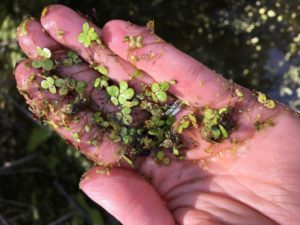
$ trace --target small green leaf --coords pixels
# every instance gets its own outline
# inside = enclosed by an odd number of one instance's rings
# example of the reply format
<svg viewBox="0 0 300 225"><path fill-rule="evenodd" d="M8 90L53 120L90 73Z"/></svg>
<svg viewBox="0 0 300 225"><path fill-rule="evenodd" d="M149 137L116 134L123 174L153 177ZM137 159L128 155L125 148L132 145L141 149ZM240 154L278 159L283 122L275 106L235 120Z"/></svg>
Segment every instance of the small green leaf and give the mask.
<svg viewBox="0 0 300 225"><path fill-rule="evenodd" d="M132 107L135 106L137 106L139 104L139 100L137 98L133 98L131 102Z"/></svg>
<svg viewBox="0 0 300 225"><path fill-rule="evenodd" d="M123 92L128 89L128 83L127 82L122 80L122 81L119 82L120 92Z"/></svg>
<svg viewBox="0 0 300 225"><path fill-rule="evenodd" d="M166 124L170 126L175 122L175 117L171 115L169 116L168 117L166 121Z"/></svg>
<svg viewBox="0 0 300 225"><path fill-rule="evenodd" d="M123 123L126 125L130 125L133 121L133 120L132 116L128 115L124 115L123 118Z"/></svg>
<svg viewBox="0 0 300 225"><path fill-rule="evenodd" d="M125 137L122 137L123 142L126 144L128 144L132 142L133 138L131 136L127 135L123 136Z"/></svg>
<svg viewBox="0 0 300 225"><path fill-rule="evenodd" d="M78 37L78 41L81 43L85 43L84 42L86 38L86 34L82 33L80 33Z"/></svg>
<svg viewBox="0 0 300 225"><path fill-rule="evenodd" d="M122 110L122 114L129 115L131 113L131 109L129 107L126 107L122 108L121 112Z"/></svg>
<svg viewBox="0 0 300 225"><path fill-rule="evenodd" d="M59 78L60 79L56 79L55 82L55 86L58 87L63 87L65 85L65 81L63 79Z"/></svg>
<svg viewBox="0 0 300 225"><path fill-rule="evenodd" d="M164 82L160 83L160 89L163 91L167 91L169 88L169 83L167 82Z"/></svg>
<svg viewBox="0 0 300 225"><path fill-rule="evenodd" d="M204 111L204 118L208 120L212 119L214 116L214 111L212 109L208 108L207 107Z"/></svg>
<svg viewBox="0 0 300 225"><path fill-rule="evenodd" d="M261 103L266 103L267 99L266 95L264 93L260 92L258 92L258 102Z"/></svg>
<svg viewBox="0 0 300 225"><path fill-rule="evenodd" d="M46 60L42 61L42 68L48 71L52 70L54 65L53 61L50 59L44 59Z"/></svg>
<svg viewBox="0 0 300 225"><path fill-rule="evenodd" d="M73 64L73 62L71 58L66 58L65 60L64 58L63 64L67 67L71 67Z"/></svg>
<svg viewBox="0 0 300 225"><path fill-rule="evenodd" d="M98 66L94 68L96 69L96 70L102 74L107 76L108 74L108 70L105 66L101 65Z"/></svg>
<svg viewBox="0 0 300 225"><path fill-rule="evenodd" d="M47 77L47 79L46 79L49 85L54 85L55 82L53 78L51 77Z"/></svg>
<svg viewBox="0 0 300 225"><path fill-rule="evenodd" d="M84 90L86 86L85 82L83 81L78 81L76 85L75 91L79 94L83 94Z"/></svg>
<svg viewBox="0 0 300 225"><path fill-rule="evenodd" d="M221 125L219 125L219 128L221 132L223 137L226 138L228 137L228 133L225 128Z"/></svg>
<svg viewBox="0 0 300 225"><path fill-rule="evenodd" d="M160 90L160 87L158 83L153 83L151 86L151 88L152 92L156 92Z"/></svg>
<svg viewBox="0 0 300 225"><path fill-rule="evenodd" d="M132 88L128 88L128 89L124 91L124 94L127 100L131 99L134 95L134 90Z"/></svg>
<svg viewBox="0 0 300 225"><path fill-rule="evenodd" d="M118 99L116 97L112 96L111 98L111 102L115 105L118 105L119 103Z"/></svg>
<svg viewBox="0 0 300 225"><path fill-rule="evenodd" d="M88 32L89 28L90 28L88 23L86 22L85 22L82 27L82 29L84 32Z"/></svg>
<svg viewBox="0 0 300 225"><path fill-rule="evenodd" d="M64 86L59 89L59 93L62 97L63 96L68 94L68 88L65 86Z"/></svg>
<svg viewBox="0 0 300 225"><path fill-rule="evenodd" d="M107 93L111 96L117 97L119 94L119 88L117 86L113 85L111 87L110 85L107 89Z"/></svg>
<svg viewBox="0 0 300 225"><path fill-rule="evenodd" d="M160 161L162 161L164 159L165 155L166 154L162 151L158 151L156 154L156 159Z"/></svg>
<svg viewBox="0 0 300 225"><path fill-rule="evenodd" d="M158 91L157 93L156 91L156 96L159 101L161 102L165 102L167 100L167 96L166 92L162 91Z"/></svg>
<svg viewBox="0 0 300 225"><path fill-rule="evenodd" d="M179 150L177 148L173 147L172 152L174 155L178 156L179 154Z"/></svg>
<svg viewBox="0 0 300 225"><path fill-rule="evenodd" d="M103 87L107 87L108 86L108 82L105 80L101 80L100 88L101 87L102 88Z"/></svg>
<svg viewBox="0 0 300 225"><path fill-rule="evenodd" d="M37 60L33 60L31 64L33 68L41 68L42 66L42 65L41 61Z"/></svg>
<svg viewBox="0 0 300 225"><path fill-rule="evenodd" d="M211 130L212 137L216 140L220 138L221 134L221 131L216 127L212 127Z"/></svg>
<svg viewBox="0 0 300 225"><path fill-rule="evenodd" d="M66 79L65 77L65 82L68 88L72 89L71 90L75 89L76 85L76 81L74 79L67 77Z"/></svg>
<svg viewBox="0 0 300 225"><path fill-rule="evenodd" d="M47 48L43 48L43 55L44 57L49 59L50 57L51 59L51 51Z"/></svg>
<svg viewBox="0 0 300 225"><path fill-rule="evenodd" d="M44 89L48 89L49 87L49 85L47 81L46 80L42 80L41 85L42 88Z"/></svg>
<svg viewBox="0 0 300 225"><path fill-rule="evenodd" d="M93 85L96 89L97 88L100 86L101 80L100 78L96 78Z"/></svg>
<svg viewBox="0 0 300 225"><path fill-rule="evenodd" d="M50 93L55 94L56 94L56 87L53 85L49 85L49 89Z"/></svg>
<svg viewBox="0 0 300 225"><path fill-rule="evenodd" d="M127 101L127 96L126 98L125 93L124 95L123 93L119 95L118 100L121 105L125 104Z"/></svg>

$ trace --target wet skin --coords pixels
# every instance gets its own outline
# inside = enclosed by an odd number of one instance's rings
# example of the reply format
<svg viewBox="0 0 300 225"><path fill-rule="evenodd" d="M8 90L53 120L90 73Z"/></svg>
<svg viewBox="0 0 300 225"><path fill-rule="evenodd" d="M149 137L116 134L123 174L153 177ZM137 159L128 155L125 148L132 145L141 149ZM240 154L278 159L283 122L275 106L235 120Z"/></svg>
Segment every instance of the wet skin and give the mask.
<svg viewBox="0 0 300 225"><path fill-rule="evenodd" d="M85 48L76 38L82 30L82 24L88 20L67 7L59 5L51 5L43 14L41 21L29 20L18 29L18 41L25 54L32 59L37 57L36 47L45 47L50 49L57 59L69 49L76 51L87 63L62 69L60 73L88 83L88 90L91 90L90 81L99 75L87 64L103 63L108 67L112 80L130 80L130 75L136 67L142 70L144 75L129 83L138 90L140 82L147 83L174 80L178 81L169 91L176 97L189 102L191 108L182 111L180 115L192 110L207 106L214 108L231 106L234 110L236 127L227 140L221 143L211 143L203 139L198 129L190 129L184 133L185 138L196 140L196 144L187 149L185 160L173 160L169 167L159 166L150 156L137 161L134 169L116 165L108 174L98 172L104 170L100 165L87 172L80 183L80 188L92 199L112 214L124 224L128 225L141 224L183 224L188 225L201 224L205 225L216 224L298 224L300 208L299 204L300 198L300 168L299 164L300 146L298 139L300 135L300 121L297 115L285 106L277 103L275 109L270 109L258 102L257 95L249 90L227 81L221 76L162 40L148 29L119 20L110 21L101 29L95 27L106 48L95 45ZM77 147L88 157L96 162L113 164L118 160L117 153L119 146L104 138L96 147L82 142L77 144L72 137L72 133L91 121L92 109L88 109L78 113L81 119L79 123L70 122L70 129L54 128L62 137ZM61 107L66 102L59 96L40 91L39 87L28 81L29 76L40 71L30 67L27 59L17 65L15 73L18 88L24 95L28 103L37 115L40 102L51 99L57 101ZM116 110L107 103L104 94L100 91L90 93L94 109L105 109L107 113ZM143 47L133 50L128 50L128 44L122 40L129 35L143 35ZM48 120L57 121L57 114L50 114ZM266 126L258 130L255 126L258 121ZM237 89L243 93L242 99L236 95ZM139 61L132 61L132 55L139 56ZM94 128L89 136L98 132ZM268 125L267 121L272 121L272 126ZM87 134L82 140L90 138Z"/></svg>

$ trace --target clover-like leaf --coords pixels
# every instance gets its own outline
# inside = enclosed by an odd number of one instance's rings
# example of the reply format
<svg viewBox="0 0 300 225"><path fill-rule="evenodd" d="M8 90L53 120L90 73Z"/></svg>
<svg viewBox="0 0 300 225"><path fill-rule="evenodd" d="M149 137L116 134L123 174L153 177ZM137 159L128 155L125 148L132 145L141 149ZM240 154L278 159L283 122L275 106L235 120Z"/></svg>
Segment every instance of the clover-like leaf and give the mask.
<svg viewBox="0 0 300 225"><path fill-rule="evenodd" d="M125 81L121 81L119 82L120 92L123 92L127 90L128 88L128 83Z"/></svg>
<svg viewBox="0 0 300 225"><path fill-rule="evenodd" d="M86 87L86 83L83 81L78 81L76 85L75 90L78 94L81 94L79 95L83 94L85 87Z"/></svg>
<svg viewBox="0 0 300 225"><path fill-rule="evenodd" d="M50 50L47 48L43 48L37 47L37 49L36 49L39 56L41 56L47 59L51 58L51 54L52 55Z"/></svg>
<svg viewBox="0 0 300 225"><path fill-rule="evenodd" d="M119 88L117 86L113 85L111 87L110 85L107 89L107 92L110 96L115 97L117 97L119 94Z"/></svg>
<svg viewBox="0 0 300 225"><path fill-rule="evenodd" d="M53 69L54 64L52 60L50 59L44 59L46 60L42 61L42 68L45 70L49 71Z"/></svg>
<svg viewBox="0 0 300 225"><path fill-rule="evenodd" d="M86 48L90 46L91 42L94 41L98 40L98 34L96 33L94 28L89 26L90 25L86 22L85 22L82 27L82 32L79 34L77 38L78 42L82 43Z"/></svg>
<svg viewBox="0 0 300 225"><path fill-rule="evenodd" d="M37 68L37 69L42 67L42 62L38 60L33 60L31 64L33 68Z"/></svg>

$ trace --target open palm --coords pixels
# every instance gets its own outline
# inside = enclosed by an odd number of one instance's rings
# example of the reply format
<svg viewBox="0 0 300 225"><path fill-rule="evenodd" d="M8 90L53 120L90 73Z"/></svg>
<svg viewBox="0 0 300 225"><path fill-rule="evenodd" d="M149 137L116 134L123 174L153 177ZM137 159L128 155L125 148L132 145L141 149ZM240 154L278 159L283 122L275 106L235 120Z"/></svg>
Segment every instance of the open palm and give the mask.
<svg viewBox="0 0 300 225"><path fill-rule="evenodd" d="M170 166L158 166L152 158L139 159L134 170L125 168L112 168L108 174L98 172L104 170L100 165L86 173L80 185L83 191L91 198L119 219L123 224L154 225L182 224L187 225L201 224L205 225L216 224L299 224L300 203L300 168L299 164L300 146L298 139L300 135L300 123L297 115L278 102L275 108L266 106L257 100L257 95L244 88L227 81L222 77L154 35L151 30L118 20L108 22L102 30L94 26L107 48L96 46L86 48L76 40L86 19L70 9L60 5L54 5L47 8L42 15L41 23L31 19L22 24L18 31L18 40L22 49L29 58L37 58L36 47L48 48L57 55L65 53L67 49L75 50L89 64L104 63L108 66L111 78L117 81L128 80L135 67L143 71L144 75L129 82L136 87L142 82L177 80L170 92L180 99L188 101L191 108L207 106L217 108L229 106L234 109L237 127L226 142L212 144L204 140L198 130L189 130L184 134L193 146L186 153L185 160L173 160ZM113 162L117 160L115 152L118 146L106 140L98 146L88 147L82 143L75 143L71 136L73 130L66 130L56 127L57 132L80 149L85 154L96 162ZM28 78L38 71L28 66L27 59L18 64L15 73L18 88L25 96L28 104L34 109L33 101L52 97L59 101L60 97L37 93L37 87L27 82ZM89 81L97 76L97 73L86 64L63 69L63 74L70 74L74 79ZM126 35L143 35L143 47L133 51L128 51L128 44L123 41ZM96 107L103 107L103 98L97 93L92 96ZM90 112L81 112L80 117L91 117ZM73 129L79 128L80 124L73 124Z"/></svg>

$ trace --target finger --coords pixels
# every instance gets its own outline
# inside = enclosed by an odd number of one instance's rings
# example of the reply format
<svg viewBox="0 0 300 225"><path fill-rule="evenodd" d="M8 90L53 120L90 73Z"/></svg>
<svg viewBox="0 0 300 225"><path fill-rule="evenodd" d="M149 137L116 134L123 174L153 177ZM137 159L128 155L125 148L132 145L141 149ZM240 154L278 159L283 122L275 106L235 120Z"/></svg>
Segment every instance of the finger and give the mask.
<svg viewBox="0 0 300 225"><path fill-rule="evenodd" d="M64 98L57 94L53 94L40 88L40 84L42 79L40 75L40 71L31 67L30 61L26 60L17 65L15 72L15 76L18 90L23 94L30 109L37 118L42 120L50 125L68 142L82 151L85 155L96 163L107 164L116 162L119 158L118 153L120 146L110 142L107 139L93 121L93 112L86 110L75 115L71 114L65 114L64 111L65 107L74 99L70 98ZM89 126L89 131L85 128Z"/></svg>
<svg viewBox="0 0 300 225"><path fill-rule="evenodd" d="M38 57L37 51L37 47L50 49L53 55L52 57L62 61L66 55L67 49L66 49L47 34L43 29L40 23L32 18L24 21L20 26L17 31L18 42L21 48L25 54L29 57L33 59ZM92 69L85 63L75 64L70 67L64 66L60 67L59 71L61 76L67 77L71 77L76 80L84 81L87 85L86 91L91 94L91 98L94 104L92 106L94 110L100 110L108 113L116 110L116 107L109 103L104 90L100 89L93 89L93 82L98 76L99 78L99 73ZM21 32L26 30L26 36Z"/></svg>
<svg viewBox="0 0 300 225"><path fill-rule="evenodd" d="M224 78L189 56L180 51L171 45L167 43L151 32L151 30L144 27L140 27L124 21L118 20L114 20L108 22L103 28L102 34L103 40L110 49L122 58L126 60L130 59L132 55L136 55L139 59L136 63L137 67L145 71L157 81L176 80L177 82L173 90L177 97L187 100L192 103L201 106L210 104L215 105L221 102L228 102L230 98L230 85ZM123 41L125 36L137 36L142 35L142 48L129 49L128 42Z"/></svg>
<svg viewBox="0 0 300 225"><path fill-rule="evenodd" d="M111 169L107 175L105 170L103 171L101 167L96 167L86 173L84 178L80 184L80 188L93 200L113 215L125 225L137 225L142 224L147 225L160 224L169 225L174 224L173 218L163 202L153 188L143 179L134 173L130 171L118 169Z"/></svg>
<svg viewBox="0 0 300 225"><path fill-rule="evenodd" d="M98 35L100 36L102 32L101 29L96 26L85 18L80 15L76 12L69 8L62 5L52 5L47 8L47 12L42 16L41 21L42 25L49 34L54 39L62 45L79 53L81 57L91 64L97 63L104 64L108 69L110 78L117 81L124 80L129 80L136 72L136 68L129 63L117 56L112 52L108 49L98 44L92 44L88 47L84 47L84 45L78 41L78 36L82 31L82 27L85 22L88 22L90 26L94 28ZM146 74L140 74L139 79L146 83L150 83L153 79ZM132 82L136 85L140 82Z"/></svg>

